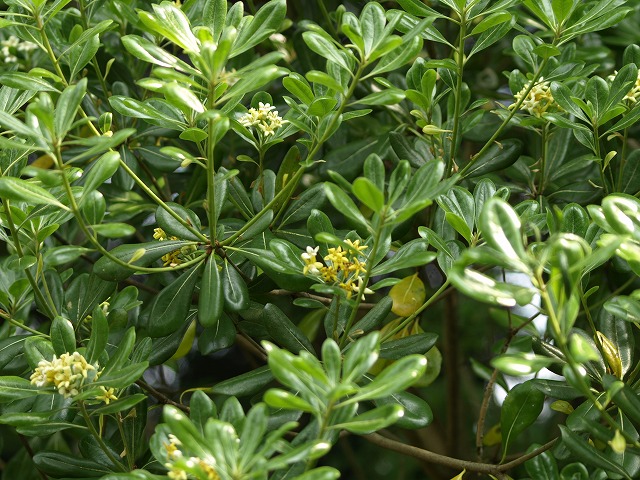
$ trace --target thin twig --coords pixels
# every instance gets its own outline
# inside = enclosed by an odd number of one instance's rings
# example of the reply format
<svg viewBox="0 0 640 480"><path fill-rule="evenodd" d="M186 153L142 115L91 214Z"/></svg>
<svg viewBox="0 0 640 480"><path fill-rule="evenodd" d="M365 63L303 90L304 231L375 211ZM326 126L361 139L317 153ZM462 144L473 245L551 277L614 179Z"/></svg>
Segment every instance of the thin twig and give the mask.
<svg viewBox="0 0 640 480"><path fill-rule="evenodd" d="M500 465L474 462L451 457L439 454L387 438L374 432L373 434L363 435L364 438L372 443L384 448L390 450L427 462L442 465L454 469L461 470L465 469L469 471L493 475L499 478L504 478L504 473L539 455L552 447L559 438L556 438L527 454L521 456L513 461Z"/></svg>
<svg viewBox="0 0 640 480"><path fill-rule="evenodd" d="M34 454L34 452L26 437L22 434L18 434L19 439L21 443L25 449L30 458L33 460ZM46 474L39 469L34 462L34 466L42 480L49 480Z"/></svg>
<svg viewBox="0 0 640 480"><path fill-rule="evenodd" d="M325 297L311 294L306 292L293 292L288 290L282 289L275 289L269 292L270 295L283 296L292 296L298 298L307 298L312 299L324 304L329 305L332 303L332 298ZM376 304L370 303L362 303L359 305L359 309L364 310L369 310L376 306Z"/></svg>
<svg viewBox="0 0 640 480"><path fill-rule="evenodd" d="M138 385L144 390L152 395L159 403L171 405L181 410L186 413L190 413L190 408L187 406L173 400L161 392L160 392L142 380L137 380L136 383Z"/></svg>
<svg viewBox="0 0 640 480"><path fill-rule="evenodd" d="M445 303L444 330L444 368L447 373L446 378L447 400L447 434L446 439L447 453L455 456L458 455L460 443L459 441L460 419L460 401L459 388L460 378L458 358L458 341L459 339L457 321L457 295L449 295Z"/></svg>

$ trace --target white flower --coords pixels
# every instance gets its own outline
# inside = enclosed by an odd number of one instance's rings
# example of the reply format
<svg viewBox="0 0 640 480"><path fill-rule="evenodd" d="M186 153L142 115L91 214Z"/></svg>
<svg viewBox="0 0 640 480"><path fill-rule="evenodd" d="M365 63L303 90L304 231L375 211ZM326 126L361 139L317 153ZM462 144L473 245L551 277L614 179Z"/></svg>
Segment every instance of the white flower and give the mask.
<svg viewBox="0 0 640 480"><path fill-rule="evenodd" d="M555 105L554 99L550 89L550 83L546 81L541 77L538 83L534 85L526 96L525 98L524 96L526 92L530 87L530 83L524 86L519 92L514 95L515 103L508 108L512 108L524 97L523 103L520 107L521 110L524 110L537 117L541 117L551 107Z"/></svg>
<svg viewBox="0 0 640 480"><path fill-rule="evenodd" d="M261 132L264 137L274 135L276 130L287 122L280 117L276 108L268 103L259 102L259 109L250 108L247 113L238 118L240 124L248 128L253 127L257 127L258 131Z"/></svg>
<svg viewBox="0 0 640 480"><path fill-rule="evenodd" d="M95 371L95 367L87 362L85 358L78 352L71 353L73 354L65 353L58 358L54 355L52 361L41 360L31 377L31 383L39 387L55 386L59 393L67 398L77 395L90 371Z"/></svg>

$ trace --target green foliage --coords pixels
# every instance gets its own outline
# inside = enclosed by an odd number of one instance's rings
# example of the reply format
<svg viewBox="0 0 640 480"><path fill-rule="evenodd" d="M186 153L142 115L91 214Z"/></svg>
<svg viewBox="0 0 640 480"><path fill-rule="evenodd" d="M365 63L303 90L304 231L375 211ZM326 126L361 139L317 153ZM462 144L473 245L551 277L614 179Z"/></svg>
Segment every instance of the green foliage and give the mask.
<svg viewBox="0 0 640 480"><path fill-rule="evenodd" d="M640 472L637 328L640 324L640 187L638 135L640 116L640 4L634 0L400 0L388 2L186 0L182 2L5 0L0 9L0 440L4 478L200 479L292 479L383 478L408 455L452 469L448 474L426 467L431 479L476 472L498 478L637 478ZM426 475L415 464L401 465L406 479ZM425 451L419 439L426 438L447 455ZM507 391L503 402L491 401L496 383ZM161 424L153 410L162 405ZM409 436L405 430L432 429Z"/></svg>

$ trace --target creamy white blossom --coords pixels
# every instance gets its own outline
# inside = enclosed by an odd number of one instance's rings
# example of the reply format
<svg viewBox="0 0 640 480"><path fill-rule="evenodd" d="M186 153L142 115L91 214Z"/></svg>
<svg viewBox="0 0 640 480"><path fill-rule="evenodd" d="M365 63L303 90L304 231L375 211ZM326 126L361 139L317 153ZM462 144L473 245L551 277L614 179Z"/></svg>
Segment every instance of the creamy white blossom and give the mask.
<svg viewBox="0 0 640 480"><path fill-rule="evenodd" d="M238 120L240 124L248 128L255 126L264 137L275 135L276 130L287 122L280 117L276 108L268 103L259 102L259 108L250 108L247 113L242 115Z"/></svg>
<svg viewBox="0 0 640 480"><path fill-rule="evenodd" d="M533 116L540 117L555 105L554 99L550 89L550 82L546 81L541 77L539 81L531 89L528 93L526 93L530 86L530 82L526 85L517 93L514 96L515 103L508 108L514 108L517 103L524 97L524 101L520 107L521 110L525 110Z"/></svg>

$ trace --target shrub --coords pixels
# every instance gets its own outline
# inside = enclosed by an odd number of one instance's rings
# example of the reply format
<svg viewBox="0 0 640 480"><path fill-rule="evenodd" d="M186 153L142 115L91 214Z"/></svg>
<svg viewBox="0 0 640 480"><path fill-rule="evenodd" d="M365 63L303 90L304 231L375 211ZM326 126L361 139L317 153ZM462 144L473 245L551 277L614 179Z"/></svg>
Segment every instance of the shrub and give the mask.
<svg viewBox="0 0 640 480"><path fill-rule="evenodd" d="M183 3L108 0L5 0L0 17L0 232L5 245L0 263L0 411L4 478L205 479L284 479L383 478L410 456L398 477L469 478L475 473L498 478L636 478L640 473L640 407L635 339L640 320L640 186L638 132L640 90L638 32L639 2L630 0L471 0L352 2L187 0Z"/></svg>

